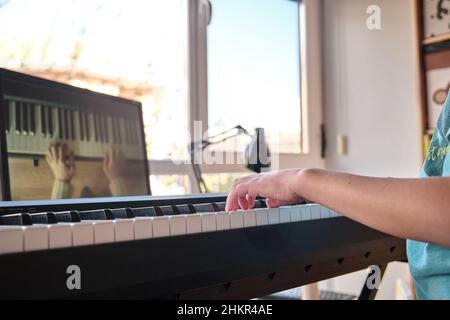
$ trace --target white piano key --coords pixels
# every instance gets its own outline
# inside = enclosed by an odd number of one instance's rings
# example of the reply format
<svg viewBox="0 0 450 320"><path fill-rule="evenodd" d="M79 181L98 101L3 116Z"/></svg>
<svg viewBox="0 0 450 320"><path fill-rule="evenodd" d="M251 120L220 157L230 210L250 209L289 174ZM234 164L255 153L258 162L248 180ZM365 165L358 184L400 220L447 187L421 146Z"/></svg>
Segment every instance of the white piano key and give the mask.
<svg viewBox="0 0 450 320"><path fill-rule="evenodd" d="M244 223L244 228L252 227L256 226L256 215L254 210L243 211Z"/></svg>
<svg viewBox="0 0 450 320"><path fill-rule="evenodd" d="M161 237L165 237L170 236L170 228L169 217L167 216L163 216L159 217L154 217L152 222L153 228L153 236L154 238Z"/></svg>
<svg viewBox="0 0 450 320"><path fill-rule="evenodd" d="M243 217L243 213L241 212L231 212L230 215L230 228L233 229L239 229L244 227Z"/></svg>
<svg viewBox="0 0 450 320"><path fill-rule="evenodd" d="M152 226L153 222L153 218L149 217L139 217L134 219L134 236L135 240L148 239L153 237L153 228Z"/></svg>
<svg viewBox="0 0 450 320"><path fill-rule="evenodd" d="M297 205L295 206L291 206L290 212L290 216L291 222L297 222L302 220L301 217L301 205Z"/></svg>
<svg viewBox="0 0 450 320"><path fill-rule="evenodd" d="M87 124L89 127L89 139L85 150L83 150L83 155L86 156L97 154L98 154L102 152L98 142L95 139L95 134L94 117L92 113L87 113Z"/></svg>
<svg viewBox="0 0 450 320"><path fill-rule="evenodd" d="M320 206L317 204L312 204L310 205L311 213L311 219L313 220L320 219L321 215L321 213Z"/></svg>
<svg viewBox="0 0 450 320"><path fill-rule="evenodd" d="M300 208L301 215L301 219L302 221L306 221L311 220L311 206L308 204L304 205L303 204Z"/></svg>
<svg viewBox="0 0 450 320"><path fill-rule="evenodd" d="M0 254L7 254L14 253L23 252L24 248L24 234L23 227L15 226L0 226Z"/></svg>
<svg viewBox="0 0 450 320"><path fill-rule="evenodd" d="M255 209L256 221L256 225L259 226L267 225L269 224L268 209Z"/></svg>
<svg viewBox="0 0 450 320"><path fill-rule="evenodd" d="M215 213L203 213L201 214L200 214L202 222L202 232L212 232L217 230L216 220L216 216Z"/></svg>
<svg viewBox="0 0 450 320"><path fill-rule="evenodd" d="M71 226L72 232L72 243L74 247L77 246L93 245L94 243L94 228L93 223L85 222L81 223L70 223L69 225Z"/></svg>
<svg viewBox="0 0 450 320"><path fill-rule="evenodd" d="M291 206L285 206L280 208L280 223L290 223L291 221Z"/></svg>
<svg viewBox="0 0 450 320"><path fill-rule="evenodd" d="M99 244L110 243L114 242L115 238L114 225L114 221L110 220L105 220L107 221L93 221L94 233L94 244Z"/></svg>
<svg viewBox="0 0 450 320"><path fill-rule="evenodd" d="M31 145L30 140L31 138L29 128L30 107L30 103L26 102L23 102L22 105L22 145L21 143L22 148L25 152L26 153L30 153L30 147Z"/></svg>
<svg viewBox="0 0 450 320"><path fill-rule="evenodd" d="M109 143L110 145L114 144L114 138L112 126L112 117L108 115L106 117L106 128L110 143L109 141Z"/></svg>
<svg viewBox="0 0 450 320"><path fill-rule="evenodd" d="M35 144L37 152L35 153L43 152L43 150L46 150L46 145L44 145L44 138L42 132L42 125L43 125L41 121L43 111L43 107L39 104L40 105L36 105L36 116L38 120L37 122L36 129L36 144Z"/></svg>
<svg viewBox="0 0 450 320"><path fill-rule="evenodd" d="M7 142L8 151L11 152L14 148L16 132L16 118L15 120L16 115L15 106L16 108L14 100L9 103L10 107L10 122L11 120L10 128L9 139Z"/></svg>
<svg viewBox="0 0 450 320"><path fill-rule="evenodd" d="M72 230L70 225L66 224L56 224L52 225L48 225L49 243L49 248L51 249L62 248L72 247Z"/></svg>
<svg viewBox="0 0 450 320"><path fill-rule="evenodd" d="M170 234L171 236L182 235L186 234L186 216L184 215L181 215L177 216L171 216L169 217L170 229Z"/></svg>
<svg viewBox="0 0 450 320"><path fill-rule="evenodd" d="M280 222L280 208L270 208L269 211L269 224L279 224Z"/></svg>
<svg viewBox="0 0 450 320"><path fill-rule="evenodd" d="M48 242L49 238L48 233L48 229L47 225L33 225L24 227L24 251L28 252L29 251L45 250L49 248L49 244Z"/></svg>
<svg viewBox="0 0 450 320"><path fill-rule="evenodd" d="M117 242L134 240L135 235L134 234L134 219L116 219L118 220L114 220L115 240Z"/></svg>
<svg viewBox="0 0 450 320"><path fill-rule="evenodd" d="M321 217L322 219L329 218L330 218L330 210L327 208L323 206L320 206L321 213Z"/></svg>
<svg viewBox="0 0 450 320"><path fill-rule="evenodd" d="M216 217L217 231L222 230L228 230L231 228L230 217L230 213L226 212L218 212L217 214L216 212Z"/></svg>
<svg viewBox="0 0 450 320"><path fill-rule="evenodd" d="M201 216L197 214L190 214L186 216L186 230L187 234L201 233L202 231L202 223Z"/></svg>

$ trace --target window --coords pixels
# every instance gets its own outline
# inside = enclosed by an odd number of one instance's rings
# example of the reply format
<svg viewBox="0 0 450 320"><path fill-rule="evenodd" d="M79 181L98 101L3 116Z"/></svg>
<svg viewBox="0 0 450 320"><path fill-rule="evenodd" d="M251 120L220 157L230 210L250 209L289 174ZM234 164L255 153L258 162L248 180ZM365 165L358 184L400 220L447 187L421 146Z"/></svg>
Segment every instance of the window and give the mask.
<svg viewBox="0 0 450 320"><path fill-rule="evenodd" d="M156 161L166 159L184 159L188 157L188 136L187 67L187 0L160 0L123 2L118 0L47 0L35 1L12 0L0 2L0 66L6 68L104 93L142 101L148 158ZM186 192L187 185L182 175L177 177L160 175L151 179L156 184L154 193L163 194Z"/></svg>
<svg viewBox="0 0 450 320"><path fill-rule="evenodd" d="M265 128L266 135L270 141L272 136L277 135L279 142L279 153L300 153L301 112L300 83L299 7L298 1L276 0L212 0L212 18L207 30L208 80L208 125L211 132L219 132L240 125L252 132L257 127ZM248 141L244 137L241 144L235 142L226 144L229 149L240 152Z"/></svg>
<svg viewBox="0 0 450 320"><path fill-rule="evenodd" d="M227 130L239 124L252 133L257 126L264 128L269 141L278 140L277 150L281 167L317 164L320 158L318 138L321 120L319 11L316 0L148 0L125 2L118 0L27 0L0 1L0 66L96 91L141 101L143 105L145 131L153 194L159 195L197 192L191 166L184 161L189 159L188 147L193 130L194 120L203 120L203 129L212 134ZM228 165L203 165L202 170L210 191L226 191L231 178L250 173L242 164ZM249 137L241 136L215 148L239 156L249 141ZM208 27L208 9L210 3L212 7L212 17ZM175 164L174 160L183 160L183 164Z"/></svg>

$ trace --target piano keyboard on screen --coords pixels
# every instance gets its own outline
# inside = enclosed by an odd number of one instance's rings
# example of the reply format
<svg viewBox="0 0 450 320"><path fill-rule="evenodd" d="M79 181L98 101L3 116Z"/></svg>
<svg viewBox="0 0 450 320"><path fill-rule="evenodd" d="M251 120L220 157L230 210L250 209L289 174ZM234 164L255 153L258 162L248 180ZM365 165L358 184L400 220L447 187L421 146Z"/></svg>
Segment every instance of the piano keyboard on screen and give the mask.
<svg viewBox="0 0 450 320"><path fill-rule="evenodd" d="M134 197L12 202L0 202L0 281L1 285L0 298L110 298L219 299L246 299L259 297L366 268L371 265L386 265L389 261L405 260L405 241L379 232L352 221L318 204L302 204L272 209L265 208L265 201L257 200L255 209L230 213L224 212L226 195L194 195L182 197ZM73 265L81 270L80 289L68 288L67 283Z"/></svg>
<svg viewBox="0 0 450 320"><path fill-rule="evenodd" d="M66 143L78 158L103 158L105 151L112 145L119 146L126 158L140 160L144 159L140 129L139 119L129 117L109 114L93 110L89 111L73 106L56 105L55 103L5 96L5 127L8 153L23 155L45 155L50 144L56 142Z"/></svg>

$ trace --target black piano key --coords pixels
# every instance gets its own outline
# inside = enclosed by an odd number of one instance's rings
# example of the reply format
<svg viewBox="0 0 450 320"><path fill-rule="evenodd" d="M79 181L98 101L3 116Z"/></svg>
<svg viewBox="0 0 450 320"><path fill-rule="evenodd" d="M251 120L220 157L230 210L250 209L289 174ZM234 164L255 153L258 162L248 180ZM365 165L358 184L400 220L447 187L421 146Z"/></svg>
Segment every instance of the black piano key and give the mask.
<svg viewBox="0 0 450 320"><path fill-rule="evenodd" d="M119 117L117 120L117 134L118 142L119 144L123 144L122 128L121 124L121 120Z"/></svg>
<svg viewBox="0 0 450 320"><path fill-rule="evenodd" d="M115 130L114 126L115 127L114 117L112 115L110 119L111 127L111 140L113 144L116 144L116 139Z"/></svg>
<svg viewBox="0 0 450 320"><path fill-rule="evenodd" d="M47 123L48 127L48 134L51 136L49 137L53 137L54 133L53 110L51 107L47 107L46 110L48 118L46 119L48 119Z"/></svg>
<svg viewBox="0 0 450 320"><path fill-rule="evenodd" d="M125 139L126 144L129 145L131 144L130 135L129 129L128 120L129 119L125 118L123 120L124 127Z"/></svg>
<svg viewBox="0 0 450 320"><path fill-rule="evenodd" d="M15 225L20 226L33 225L32 220L29 214L27 213L22 213L18 214L15 214L0 216L0 225Z"/></svg>
<svg viewBox="0 0 450 320"><path fill-rule="evenodd" d="M124 144L128 144L129 143L128 140L129 140L128 137L126 125L126 118L122 118L121 121L122 132L123 138L123 142Z"/></svg>
<svg viewBox="0 0 450 320"><path fill-rule="evenodd" d="M76 140L75 133L75 124L74 126L75 120L75 115L73 110L69 110L69 114L70 130L70 137L72 140Z"/></svg>
<svg viewBox="0 0 450 320"><path fill-rule="evenodd" d="M97 119L97 115L95 114L93 114L93 119L94 133L95 141L98 142L99 140L98 123Z"/></svg>
<svg viewBox="0 0 450 320"><path fill-rule="evenodd" d="M55 213L55 216L58 223L77 223L81 222L81 220L78 211L67 211L65 212L59 212Z"/></svg>
<svg viewBox="0 0 450 320"><path fill-rule="evenodd" d="M89 119L88 114L89 113L83 113L84 117L84 125L86 140L89 141L90 141L91 138L90 133L91 132Z"/></svg>
<svg viewBox="0 0 450 320"><path fill-rule="evenodd" d="M210 203L206 203L202 204L194 204L193 206L196 213L202 213L215 212L213 205Z"/></svg>
<svg viewBox="0 0 450 320"><path fill-rule="evenodd" d="M94 121L96 132L96 141L101 142L101 130L100 126L99 115L94 115Z"/></svg>
<svg viewBox="0 0 450 320"><path fill-rule="evenodd" d="M64 139L63 119L63 110L59 108L57 110L57 117L58 127L59 135L59 139Z"/></svg>
<svg viewBox="0 0 450 320"><path fill-rule="evenodd" d="M128 129L130 138L130 143L134 145L138 144L137 143L137 142L134 137L133 130L133 123L131 119L128 119L127 121L128 125Z"/></svg>
<svg viewBox="0 0 450 320"><path fill-rule="evenodd" d="M35 110L37 106L34 104L29 104L29 132L31 136L34 136L36 133L36 120L37 122L36 115L36 110Z"/></svg>
<svg viewBox="0 0 450 320"><path fill-rule="evenodd" d="M104 132L103 127L103 115L99 114L101 115L98 115L98 127L99 131L98 131L100 135L100 142L105 142L105 136L103 130Z"/></svg>
<svg viewBox="0 0 450 320"><path fill-rule="evenodd" d="M31 219L33 224L54 224L58 223L55 213L51 212L47 212L45 213L38 213L30 214Z"/></svg>
<svg viewBox="0 0 450 320"><path fill-rule="evenodd" d="M41 126L41 134L44 136L48 135L47 134L47 107L43 105L42 104L40 108L41 112L41 120L40 118Z"/></svg>
<svg viewBox="0 0 450 320"><path fill-rule="evenodd" d="M113 116L111 119L112 129L113 139L113 143L116 144L118 143L117 133L116 118Z"/></svg>
<svg viewBox="0 0 450 320"><path fill-rule="evenodd" d="M22 132L22 123L21 116L22 110L21 103L17 101L16 103L15 101L15 122L16 134L20 135Z"/></svg>
<svg viewBox="0 0 450 320"><path fill-rule="evenodd" d="M256 200L254 206L254 208L266 208L266 205L264 200Z"/></svg>
<svg viewBox="0 0 450 320"><path fill-rule="evenodd" d="M135 216L133 210L130 208L125 208L126 213L128 218L131 219L131 218L135 218Z"/></svg>
<svg viewBox="0 0 450 320"><path fill-rule="evenodd" d="M158 207L155 207L155 211L157 216L161 216L174 215L174 214L172 206L162 206Z"/></svg>
<svg viewBox="0 0 450 320"><path fill-rule="evenodd" d="M133 215L136 217L152 217L157 216L156 212L154 207L145 207L141 208L132 208Z"/></svg>
<svg viewBox="0 0 450 320"><path fill-rule="evenodd" d="M29 131L29 104L25 102L21 104L22 106L22 134L24 135L28 135Z"/></svg>
<svg viewBox="0 0 450 320"><path fill-rule="evenodd" d="M103 115L99 115L98 122L99 120L100 135L100 139L102 143L105 143L106 141L105 131L104 124L104 119L103 121L104 116Z"/></svg>
<svg viewBox="0 0 450 320"><path fill-rule="evenodd" d="M115 136L115 144L119 144L120 142L119 137L118 120L115 116L113 119L113 128Z"/></svg>
<svg viewBox="0 0 450 320"><path fill-rule="evenodd" d="M5 129L6 133L9 133L10 129L10 102L8 100L4 100L5 119Z"/></svg>
<svg viewBox="0 0 450 320"><path fill-rule="evenodd" d="M69 116L69 112L67 109L63 109L63 117L64 135L64 139L68 140L70 139Z"/></svg>
<svg viewBox="0 0 450 320"><path fill-rule="evenodd" d="M110 143L110 139L108 129L107 117L105 116L102 117L103 121L103 125L104 135L105 143Z"/></svg>
<svg viewBox="0 0 450 320"><path fill-rule="evenodd" d="M177 211L177 213L182 215L191 214L195 213L195 211L192 205L184 204L182 205L176 205L175 208Z"/></svg>
<svg viewBox="0 0 450 320"><path fill-rule="evenodd" d="M99 132L99 138L100 142L104 143L104 135L103 128L102 115L98 115L97 122L98 120Z"/></svg>
<svg viewBox="0 0 450 320"><path fill-rule="evenodd" d="M218 203L213 203L214 209L218 212L225 211L225 209L226 203L224 202L216 202Z"/></svg>
<svg viewBox="0 0 450 320"><path fill-rule="evenodd" d="M129 208L121 208L117 209L108 209L110 212L114 220L115 219L129 219L134 218L134 215L131 209Z"/></svg>
<svg viewBox="0 0 450 320"><path fill-rule="evenodd" d="M79 130L80 140L84 140L84 129L83 118L84 118L81 111L79 111L78 114L78 122Z"/></svg>
<svg viewBox="0 0 450 320"><path fill-rule="evenodd" d="M79 214L81 220L110 220L114 219L114 217L110 209L106 209L104 210L100 210L84 211L80 211Z"/></svg>

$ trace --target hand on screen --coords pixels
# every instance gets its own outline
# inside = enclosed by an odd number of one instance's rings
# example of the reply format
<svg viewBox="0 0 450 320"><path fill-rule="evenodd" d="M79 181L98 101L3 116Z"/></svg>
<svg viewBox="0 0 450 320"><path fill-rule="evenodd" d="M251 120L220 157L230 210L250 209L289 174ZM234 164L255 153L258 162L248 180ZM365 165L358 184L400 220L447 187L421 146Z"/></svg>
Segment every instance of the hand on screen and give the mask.
<svg viewBox="0 0 450 320"><path fill-rule="evenodd" d="M123 154L120 149L121 148L115 147L111 147L106 151L103 164L103 170L109 181L111 181L117 178L123 177L125 164L125 160Z"/></svg>
<svg viewBox="0 0 450 320"><path fill-rule="evenodd" d="M69 152L67 145L59 143L55 143L50 145L46 154L46 160L50 167L53 173L55 180L63 181L68 182L70 181L75 171L75 167L74 156L73 152Z"/></svg>

